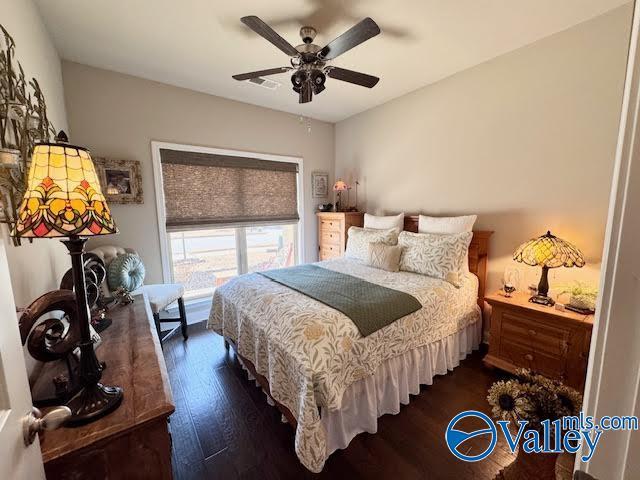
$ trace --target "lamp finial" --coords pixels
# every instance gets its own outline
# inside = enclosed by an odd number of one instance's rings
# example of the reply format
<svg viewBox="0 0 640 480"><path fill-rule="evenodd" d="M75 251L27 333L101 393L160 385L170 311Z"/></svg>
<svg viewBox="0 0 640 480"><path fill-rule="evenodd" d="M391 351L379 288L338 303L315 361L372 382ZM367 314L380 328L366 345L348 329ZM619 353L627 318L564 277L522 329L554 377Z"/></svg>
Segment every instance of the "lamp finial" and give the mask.
<svg viewBox="0 0 640 480"><path fill-rule="evenodd" d="M62 130L60 130L56 136L55 139L56 142L61 143L67 143L69 142L67 134Z"/></svg>

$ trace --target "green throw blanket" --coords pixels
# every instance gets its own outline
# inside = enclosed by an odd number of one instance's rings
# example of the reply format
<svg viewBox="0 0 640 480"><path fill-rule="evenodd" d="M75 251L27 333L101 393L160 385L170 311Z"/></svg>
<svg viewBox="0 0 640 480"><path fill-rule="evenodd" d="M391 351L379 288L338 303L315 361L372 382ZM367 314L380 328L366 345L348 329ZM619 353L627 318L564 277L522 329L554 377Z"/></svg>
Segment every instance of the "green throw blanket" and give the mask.
<svg viewBox="0 0 640 480"><path fill-rule="evenodd" d="M320 267L316 265L309 264L261 272L257 272L272 280L299 292L343 313L352 320L362 335L367 336L401 318L422 308L420 302L413 296L403 292L368 282L356 277Z"/></svg>

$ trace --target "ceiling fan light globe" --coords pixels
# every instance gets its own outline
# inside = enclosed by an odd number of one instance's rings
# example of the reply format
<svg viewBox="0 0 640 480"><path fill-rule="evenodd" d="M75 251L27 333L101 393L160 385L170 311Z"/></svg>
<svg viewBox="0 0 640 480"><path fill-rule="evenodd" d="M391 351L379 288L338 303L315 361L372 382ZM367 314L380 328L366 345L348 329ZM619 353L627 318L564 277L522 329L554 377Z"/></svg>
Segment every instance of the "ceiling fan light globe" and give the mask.
<svg viewBox="0 0 640 480"><path fill-rule="evenodd" d="M326 80L326 75L320 70L313 70L311 74L311 80L314 85L319 86L323 86Z"/></svg>
<svg viewBox="0 0 640 480"><path fill-rule="evenodd" d="M307 75L306 71L301 70L297 70L293 75L292 74L291 81L294 86L301 86L307 79Z"/></svg>

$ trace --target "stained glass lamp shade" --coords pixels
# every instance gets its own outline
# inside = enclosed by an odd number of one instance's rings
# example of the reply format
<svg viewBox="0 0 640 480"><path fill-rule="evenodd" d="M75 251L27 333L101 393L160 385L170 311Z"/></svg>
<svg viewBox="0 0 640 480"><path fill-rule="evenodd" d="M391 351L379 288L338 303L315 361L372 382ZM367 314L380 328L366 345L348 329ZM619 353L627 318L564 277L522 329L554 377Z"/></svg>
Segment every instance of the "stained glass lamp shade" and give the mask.
<svg viewBox="0 0 640 480"><path fill-rule="evenodd" d="M531 266L542 266L542 273L538 288L538 294L530 299L530 301L546 305L553 305L554 301L548 297L548 272L549 268L568 267L566 268L576 267L580 268L584 266L585 262L583 254L577 247L570 243L553 235L548 231L546 234L534 239L529 240L521 245L514 254L513 259L518 262L524 263Z"/></svg>
<svg viewBox="0 0 640 480"><path fill-rule="evenodd" d="M34 147L28 179L27 189L20 207L17 221L12 235L20 237L58 237L91 236L117 233L116 227L102 192L90 154L86 149L69 145L65 143L42 143Z"/></svg>
<svg viewBox="0 0 640 480"><path fill-rule="evenodd" d="M87 299L84 268L84 246L89 236L118 233L115 224L100 187L94 166L89 153L86 149L68 144L65 133L60 131L55 143L43 143L35 145L30 166L26 193L18 210L18 218L11 234L18 237L47 238L61 237L70 254L78 316L71 320L77 322L81 339L78 345L81 353L73 388L74 396L65 404L71 410L71 417L67 422L68 426L91 422L109 413L120 405L123 395L122 388L100 384L102 368L95 354L90 328L90 315Z"/></svg>

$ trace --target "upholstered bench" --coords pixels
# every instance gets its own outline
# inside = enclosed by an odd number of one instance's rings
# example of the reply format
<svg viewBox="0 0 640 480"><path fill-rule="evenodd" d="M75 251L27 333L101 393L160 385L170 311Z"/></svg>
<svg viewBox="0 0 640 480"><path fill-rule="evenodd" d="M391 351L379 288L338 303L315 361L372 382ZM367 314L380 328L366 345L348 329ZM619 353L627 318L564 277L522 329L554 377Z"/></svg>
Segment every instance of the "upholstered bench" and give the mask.
<svg viewBox="0 0 640 480"><path fill-rule="evenodd" d="M179 327L185 341L188 337L186 313L183 298L185 291L184 286L180 284L152 284L150 285L143 285L132 294L143 293L147 296L156 325L157 332L161 343L176 332ZM111 263L116 257L129 253L137 254L133 249L110 245L98 247L90 251L103 260L107 269ZM177 302L179 311L179 318L160 318L161 312L165 310L174 302ZM179 325L162 336L161 323L179 322ZM105 295L111 295L106 279L102 286Z"/></svg>

